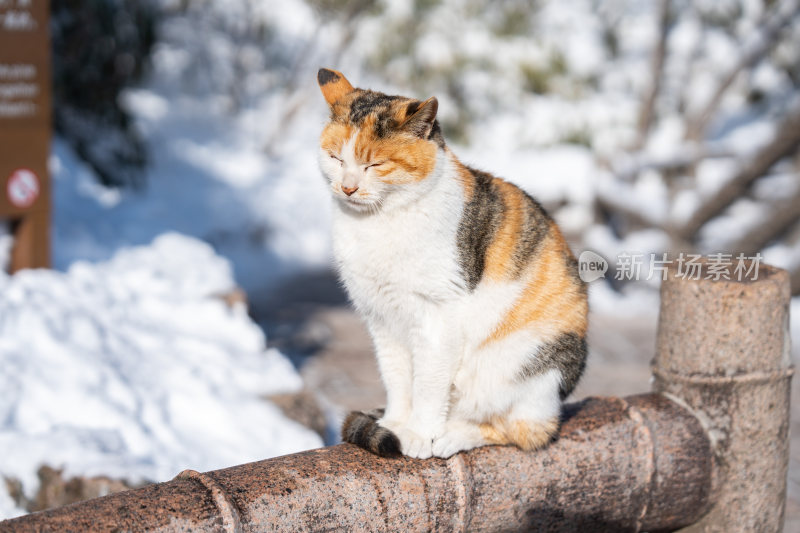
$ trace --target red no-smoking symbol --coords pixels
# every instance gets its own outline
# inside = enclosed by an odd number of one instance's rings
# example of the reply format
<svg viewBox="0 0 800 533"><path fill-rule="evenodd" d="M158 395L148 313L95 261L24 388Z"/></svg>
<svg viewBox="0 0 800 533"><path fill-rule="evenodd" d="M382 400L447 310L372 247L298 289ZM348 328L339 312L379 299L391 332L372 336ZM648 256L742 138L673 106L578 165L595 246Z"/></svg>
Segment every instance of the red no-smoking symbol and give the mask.
<svg viewBox="0 0 800 533"><path fill-rule="evenodd" d="M26 208L31 206L37 198L40 192L40 183L38 177L32 170L21 168L14 171L7 180L7 196L11 204L20 208Z"/></svg>

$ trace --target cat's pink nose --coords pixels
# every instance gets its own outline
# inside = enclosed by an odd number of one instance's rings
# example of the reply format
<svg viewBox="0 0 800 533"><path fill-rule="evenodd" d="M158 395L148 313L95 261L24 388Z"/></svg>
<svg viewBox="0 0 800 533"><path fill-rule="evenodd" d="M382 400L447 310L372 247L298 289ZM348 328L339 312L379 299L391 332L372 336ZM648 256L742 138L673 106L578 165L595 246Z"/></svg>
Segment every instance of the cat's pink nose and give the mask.
<svg viewBox="0 0 800 533"><path fill-rule="evenodd" d="M357 186L352 187L348 187L342 186L342 191L348 196L350 196L357 191L359 187Z"/></svg>

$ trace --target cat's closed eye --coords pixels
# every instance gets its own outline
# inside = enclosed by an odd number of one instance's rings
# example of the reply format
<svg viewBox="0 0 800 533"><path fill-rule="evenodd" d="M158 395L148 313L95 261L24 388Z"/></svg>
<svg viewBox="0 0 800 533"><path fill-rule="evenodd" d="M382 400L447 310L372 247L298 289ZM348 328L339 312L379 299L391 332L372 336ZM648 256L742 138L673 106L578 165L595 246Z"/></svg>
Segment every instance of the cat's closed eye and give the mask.
<svg viewBox="0 0 800 533"><path fill-rule="evenodd" d="M343 163L343 160L331 153L329 153L329 156L333 159L337 161L341 164Z"/></svg>
<svg viewBox="0 0 800 533"><path fill-rule="evenodd" d="M370 168L377 167L382 165L386 163L386 161L378 161L364 166L364 170L365 172Z"/></svg>

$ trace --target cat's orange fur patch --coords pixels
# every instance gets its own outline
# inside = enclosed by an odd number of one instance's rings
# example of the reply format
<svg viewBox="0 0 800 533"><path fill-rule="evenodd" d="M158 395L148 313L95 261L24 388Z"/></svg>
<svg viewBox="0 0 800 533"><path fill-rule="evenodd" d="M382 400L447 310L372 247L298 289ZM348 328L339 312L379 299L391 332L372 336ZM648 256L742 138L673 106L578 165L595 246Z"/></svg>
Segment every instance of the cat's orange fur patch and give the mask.
<svg viewBox="0 0 800 533"><path fill-rule="evenodd" d="M392 147L385 156L388 163L377 168L377 174L390 183L399 183L420 181L428 177L435 167L437 151L435 145L421 139L413 139ZM402 172L402 178L392 177L397 170ZM382 157L379 152L378 159Z"/></svg>
<svg viewBox="0 0 800 533"><path fill-rule="evenodd" d="M329 69L322 69L319 73L326 72L327 74L324 83L320 77L320 88L327 103L331 106L346 95L355 90L341 72Z"/></svg>
<svg viewBox="0 0 800 533"><path fill-rule="evenodd" d="M437 148L434 144L418 138L405 135L398 135L386 138L378 138L375 134L375 116L368 116L358 130L354 146L354 153L358 162L365 165L376 163L383 163L374 169L375 174L385 182L395 184L414 182L423 180L433 171L436 162ZM342 139L335 141L340 148L355 130L350 125L331 132L331 136L342 135Z"/></svg>
<svg viewBox="0 0 800 533"><path fill-rule="evenodd" d="M484 275L489 279L497 281L505 279L509 271L509 267L513 262L513 256L522 227L524 218L523 210L525 206L523 193L515 186L499 178L493 178L493 181L500 191L505 209L503 222L491 244L488 248L486 254Z"/></svg>
<svg viewBox="0 0 800 533"><path fill-rule="evenodd" d="M398 124L402 124L410 115L408 113L408 103L411 101L402 101L399 103L395 103L393 106L393 116L395 120Z"/></svg>
<svg viewBox="0 0 800 533"><path fill-rule="evenodd" d="M360 93L356 90L343 96L334 103L330 105L331 113L332 117L346 117L349 112L352 102L356 97Z"/></svg>
<svg viewBox="0 0 800 533"><path fill-rule="evenodd" d="M554 338L563 333L575 333L582 337L586 334L588 304L578 281L568 274L565 256L569 253L567 245L554 222L551 222L550 230L535 259L524 274L525 285L520 296L498 325L480 345L483 346L506 337L512 333L530 326L537 326L545 336Z"/></svg>
<svg viewBox="0 0 800 533"><path fill-rule="evenodd" d="M463 164L455 158L453 159L457 166L459 179L463 188L465 203L470 201L474 195L475 187L476 187L474 174ZM447 149L448 155L453 154Z"/></svg>
<svg viewBox="0 0 800 533"><path fill-rule="evenodd" d="M320 146L325 150L335 155L340 152L345 142L352 137L355 130L352 126L340 123L332 122L323 129L320 140Z"/></svg>
<svg viewBox="0 0 800 533"><path fill-rule="evenodd" d="M543 422L538 422L519 420L509 420L502 418L495 418L489 422L480 424L479 427L482 437L490 444L500 445L509 444L515 445L524 450L529 451L539 449L548 444L558 430L558 419L554 419Z"/></svg>

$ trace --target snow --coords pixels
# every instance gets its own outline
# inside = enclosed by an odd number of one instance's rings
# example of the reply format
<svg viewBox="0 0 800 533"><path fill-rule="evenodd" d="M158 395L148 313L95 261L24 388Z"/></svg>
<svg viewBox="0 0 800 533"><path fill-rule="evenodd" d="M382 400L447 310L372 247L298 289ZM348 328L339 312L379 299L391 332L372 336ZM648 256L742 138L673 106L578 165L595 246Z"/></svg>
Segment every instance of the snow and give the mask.
<svg viewBox="0 0 800 533"><path fill-rule="evenodd" d="M65 475L103 475L132 482L168 480L185 468L205 471L321 446L320 436L286 418L263 397L273 393L297 391L302 380L287 359L275 350L267 350L262 330L250 320L243 305L228 307L219 296L234 287L230 264L205 243L183 235L166 232L149 245L121 249L108 262L74 262L66 272L27 269L12 276L0 275L0 365L4 370L0 377L0 470L4 476L21 480L29 498L37 488L36 470L43 464L64 469ZM20 513L0 490L0 519Z"/></svg>
<svg viewBox="0 0 800 533"><path fill-rule="evenodd" d="M594 12L590 1L545 2L531 19L535 32L498 38L464 1L452 0L433 6L421 20L414 20L414 2L395 0L361 17L348 44L340 22L298 0L289 1L281 10L261 10L242 0L216 0L205 9L188 8L185 14L165 17L152 61L150 82L128 92L122 98L147 142L151 160L144 190L117 192L97 186L66 145L56 138L53 153L55 184L55 263L62 270L79 259L107 260L119 247L146 244L166 229L203 239L232 262L236 281L252 295L266 294L298 271L327 268L330 260L329 222L330 200L316 165L317 138L328 112L314 82L317 67L330 64L345 71L355 85L423 97L437 94L441 119L452 123L465 119L464 139L449 142L463 159L517 183L548 205L568 204L554 216L577 235L589 229L598 171L592 148L563 141L585 135L599 153L611 154L630 139L638 108L630 88L641 84L633 78L647 59L640 51L649 38L641 34L642 21L653 24L647 8L630 9L638 25L621 25L620 44L628 52L618 68L610 68L602 39L602 18L614 15ZM565 57L566 73L551 73L551 82L562 90L541 96L524 90L519 67L532 62L544 69L558 55ZM399 52L382 72L362 67L379 64L377 40L383 43L403 24L411 24L418 37L405 56ZM262 43L238 24L245 14L275 34ZM442 73L458 70L454 82L465 91L462 99L452 98ZM652 181L640 185L634 204L659 187ZM597 76L599 91L585 91L583 78ZM393 65L398 61L419 70L405 74Z"/></svg>

